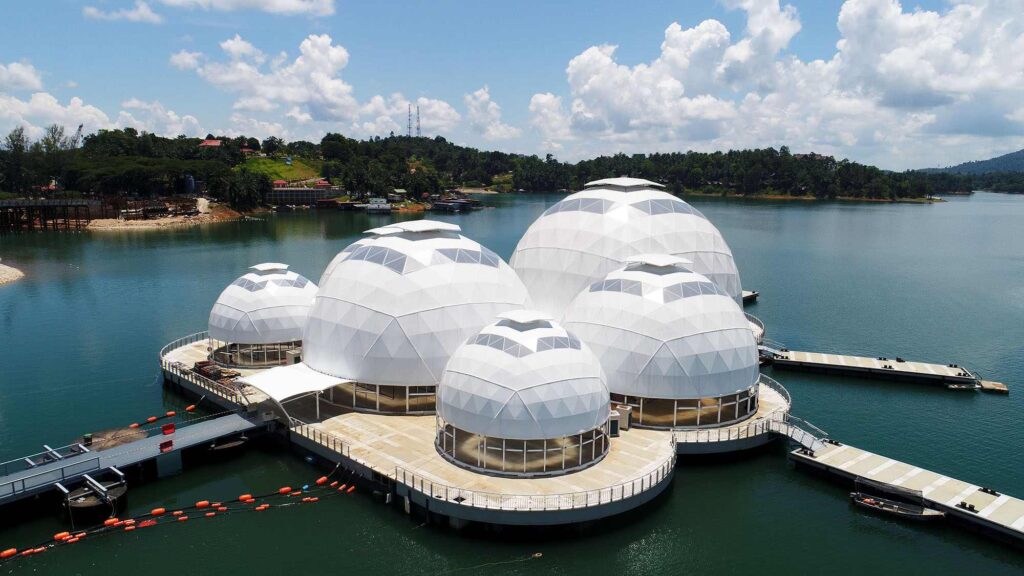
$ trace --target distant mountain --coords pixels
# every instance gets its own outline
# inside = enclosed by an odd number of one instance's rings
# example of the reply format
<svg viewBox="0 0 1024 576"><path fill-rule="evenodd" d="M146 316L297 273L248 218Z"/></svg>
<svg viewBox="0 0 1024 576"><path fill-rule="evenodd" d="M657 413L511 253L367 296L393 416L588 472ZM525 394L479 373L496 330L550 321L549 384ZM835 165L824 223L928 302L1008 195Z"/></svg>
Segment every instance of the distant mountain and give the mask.
<svg viewBox="0 0 1024 576"><path fill-rule="evenodd" d="M968 162L953 166L944 168L934 168L921 170L922 172L939 173L972 174L986 174L1002 172L1024 172L1024 149L1001 156L987 160Z"/></svg>

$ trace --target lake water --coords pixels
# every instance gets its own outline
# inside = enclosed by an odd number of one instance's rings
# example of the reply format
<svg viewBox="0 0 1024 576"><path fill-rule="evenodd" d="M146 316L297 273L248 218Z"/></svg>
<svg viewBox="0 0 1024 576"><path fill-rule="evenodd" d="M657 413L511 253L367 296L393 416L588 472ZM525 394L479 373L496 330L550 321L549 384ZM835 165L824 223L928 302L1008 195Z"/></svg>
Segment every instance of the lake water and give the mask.
<svg viewBox="0 0 1024 576"><path fill-rule="evenodd" d="M794 395L793 411L844 442L1018 496L1024 492L1024 197L981 193L935 205L693 201L722 231L733 251L746 289L760 290L761 301L747 310L766 322L769 337L798 349L964 364L1012 387L1010 397L951 391L926 386L785 372L772 374ZM91 574L141 570L148 574L253 573L554 574L814 573L1022 574L1024 554L954 528L909 525L852 511L843 488L793 468L780 445L725 459L680 461L672 489L652 506L579 536L526 540L473 536L424 526L362 494L282 510L99 538L2 567L5 574ZM209 309L222 288L256 262L279 261L315 281L335 253L390 216L311 211L187 229L142 232L0 236L0 257L26 271L26 279L0 289L0 461L66 443L83 432L129 423L182 403L156 381L158 349L172 339L204 329ZM307 482L321 473L288 452L252 450L241 457L131 489L128 504L134 513ZM524 230L558 195L486 197L495 208L444 217L507 259ZM64 527L55 515L0 528L0 549L38 542Z"/></svg>

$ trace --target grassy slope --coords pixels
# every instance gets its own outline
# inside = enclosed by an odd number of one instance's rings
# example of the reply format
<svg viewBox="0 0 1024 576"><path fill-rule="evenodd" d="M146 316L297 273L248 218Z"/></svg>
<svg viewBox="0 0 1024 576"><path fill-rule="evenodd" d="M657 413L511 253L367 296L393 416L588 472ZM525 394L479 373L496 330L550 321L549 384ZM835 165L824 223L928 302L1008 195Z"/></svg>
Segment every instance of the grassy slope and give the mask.
<svg viewBox="0 0 1024 576"><path fill-rule="evenodd" d="M282 179L291 182L319 177L320 170L319 162L306 159L294 158L290 166L285 164L283 160L267 158L250 158L238 167L244 167L254 172L265 174L272 180Z"/></svg>

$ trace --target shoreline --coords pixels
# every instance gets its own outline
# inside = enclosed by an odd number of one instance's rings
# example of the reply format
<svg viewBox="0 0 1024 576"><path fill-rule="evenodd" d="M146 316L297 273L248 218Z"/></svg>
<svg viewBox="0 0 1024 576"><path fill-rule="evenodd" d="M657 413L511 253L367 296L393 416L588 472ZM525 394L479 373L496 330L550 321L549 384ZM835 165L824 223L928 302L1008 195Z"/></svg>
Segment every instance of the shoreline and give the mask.
<svg viewBox="0 0 1024 576"><path fill-rule="evenodd" d="M25 275L22 271L16 268L0 263L0 286L12 283L25 277Z"/></svg>
<svg viewBox="0 0 1024 576"><path fill-rule="evenodd" d="M200 201L199 206L200 214L196 216L169 216L151 219L141 220L100 219L90 221L86 228L87 230L104 232L111 231L162 229L172 227L182 227L236 220L244 217L244 215L223 205Z"/></svg>
<svg viewBox="0 0 1024 576"><path fill-rule="evenodd" d="M892 204L896 203L917 204L930 204L947 202L947 200L937 197L915 198L903 198L889 199L840 196L833 198L818 198L814 196L793 196L778 194L767 194L749 195L710 193L686 191L681 194L681 197L714 198L736 200L762 200L786 202L790 201L813 202L855 202Z"/></svg>

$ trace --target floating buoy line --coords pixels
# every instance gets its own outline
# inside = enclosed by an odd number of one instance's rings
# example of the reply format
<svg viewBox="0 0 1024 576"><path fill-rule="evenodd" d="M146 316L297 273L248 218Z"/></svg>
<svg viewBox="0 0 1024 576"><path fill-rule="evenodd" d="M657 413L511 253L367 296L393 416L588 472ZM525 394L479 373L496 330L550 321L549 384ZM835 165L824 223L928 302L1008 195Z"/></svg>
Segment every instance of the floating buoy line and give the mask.
<svg viewBox="0 0 1024 576"><path fill-rule="evenodd" d="M212 519L239 513L258 512L304 504L314 504L328 497L348 495L356 491L352 471L344 471L339 479L330 479L340 470L340 463L328 475L319 477L312 483L296 488L284 486L274 491L257 495L247 493L230 500L200 500L189 506L168 509L163 507L154 508L147 513L128 518L108 518L103 523L81 530L59 532L37 545L23 548L8 548L0 551L0 565L23 558L43 553L53 549L74 545L86 539L160 526Z"/></svg>

